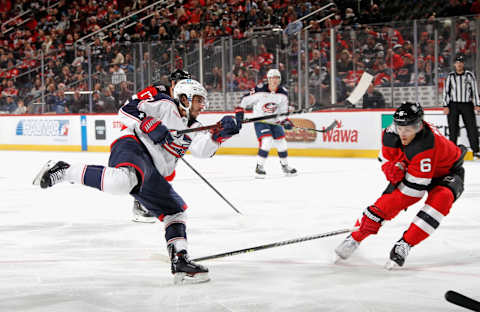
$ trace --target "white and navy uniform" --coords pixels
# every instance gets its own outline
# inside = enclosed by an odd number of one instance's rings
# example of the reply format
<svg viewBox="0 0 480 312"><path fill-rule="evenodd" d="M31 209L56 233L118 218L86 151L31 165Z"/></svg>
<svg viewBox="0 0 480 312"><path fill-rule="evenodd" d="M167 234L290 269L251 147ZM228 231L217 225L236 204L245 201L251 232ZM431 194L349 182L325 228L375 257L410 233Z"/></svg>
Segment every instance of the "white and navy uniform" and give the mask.
<svg viewBox="0 0 480 312"><path fill-rule="evenodd" d="M267 84L261 84L251 90L249 94L244 96L240 104L241 108L253 107L253 117L284 113L288 112L288 92L283 86L279 86L276 92L269 91ZM284 128L280 125L273 125L260 122L255 122L254 125L259 144L258 156L265 158L267 157L272 144L272 138L276 141L280 159L281 158L287 158L287 149ZM270 123L283 121L285 118L278 117L274 119L265 120Z"/></svg>

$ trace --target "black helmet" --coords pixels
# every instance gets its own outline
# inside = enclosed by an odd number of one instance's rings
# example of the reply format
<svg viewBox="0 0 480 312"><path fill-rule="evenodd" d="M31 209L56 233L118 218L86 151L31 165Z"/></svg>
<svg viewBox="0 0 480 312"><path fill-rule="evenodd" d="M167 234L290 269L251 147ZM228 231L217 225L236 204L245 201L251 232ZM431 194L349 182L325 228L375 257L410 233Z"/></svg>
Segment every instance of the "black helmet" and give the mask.
<svg viewBox="0 0 480 312"><path fill-rule="evenodd" d="M393 116L394 124L398 126L404 126L417 124L422 122L424 113L423 109L419 103L407 102L403 102L399 108L395 112Z"/></svg>
<svg viewBox="0 0 480 312"><path fill-rule="evenodd" d="M173 81L177 82L177 81L185 79L190 79L192 78L191 74L186 71L179 69L177 69L170 74L170 80Z"/></svg>
<svg viewBox="0 0 480 312"><path fill-rule="evenodd" d="M456 56L455 60L456 62L460 62L464 63L465 61L465 59L463 55L461 54L460 54Z"/></svg>

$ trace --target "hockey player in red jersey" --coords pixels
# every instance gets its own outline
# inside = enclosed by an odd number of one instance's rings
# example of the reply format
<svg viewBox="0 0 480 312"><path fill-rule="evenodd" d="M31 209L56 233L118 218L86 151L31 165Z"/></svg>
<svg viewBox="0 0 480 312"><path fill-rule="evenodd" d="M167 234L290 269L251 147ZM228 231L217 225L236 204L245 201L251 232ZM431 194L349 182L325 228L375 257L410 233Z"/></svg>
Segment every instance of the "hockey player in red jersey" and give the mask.
<svg viewBox="0 0 480 312"><path fill-rule="evenodd" d="M405 102L394 112L394 120L391 126L384 130L382 137L382 147L380 152L379 159L382 163L382 170L390 184L379 199L372 205L366 208L360 220L357 221L358 230L351 233L335 250L338 258L344 260L349 258L363 240L372 234L377 234L383 223L394 218L401 211L406 209L420 200L427 193L428 195L424 206L417 214L407 230L403 234L399 241L395 243L390 253L390 259L386 265L387 269L403 266L411 248L417 245L433 233L450 210L454 201L458 199L464 190L464 176L463 159L467 149L462 146L458 147L437 131L434 127L423 120L423 108L417 103Z"/></svg>

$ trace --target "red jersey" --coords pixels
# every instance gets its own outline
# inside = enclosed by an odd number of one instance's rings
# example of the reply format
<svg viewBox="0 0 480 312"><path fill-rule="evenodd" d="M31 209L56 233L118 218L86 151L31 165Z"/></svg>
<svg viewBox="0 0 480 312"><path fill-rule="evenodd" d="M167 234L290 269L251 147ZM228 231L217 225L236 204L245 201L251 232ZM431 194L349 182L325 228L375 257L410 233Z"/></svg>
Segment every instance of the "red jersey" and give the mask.
<svg viewBox="0 0 480 312"><path fill-rule="evenodd" d="M461 156L461 149L444 136L433 126L426 122L423 122L424 126L422 130L418 133L410 144L403 146L399 136L394 131L393 125L384 130L382 137L382 149L379 158L382 162L391 161L397 162L402 161L406 164L407 168L404 179L398 185L391 195L395 197L398 204L406 208L421 199L429 188L433 178L437 178L448 175L455 162L457 162ZM380 198L376 205L381 206L382 199Z"/></svg>

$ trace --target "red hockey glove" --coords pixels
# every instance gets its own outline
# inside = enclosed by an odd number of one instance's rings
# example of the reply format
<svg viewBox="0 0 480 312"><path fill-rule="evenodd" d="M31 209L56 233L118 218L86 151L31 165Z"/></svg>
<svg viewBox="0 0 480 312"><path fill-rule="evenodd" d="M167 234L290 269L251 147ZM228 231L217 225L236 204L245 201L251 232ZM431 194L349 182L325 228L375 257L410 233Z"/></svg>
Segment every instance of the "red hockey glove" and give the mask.
<svg viewBox="0 0 480 312"><path fill-rule="evenodd" d="M241 122L239 127L237 121L233 116L225 116L220 120L219 125L220 123L220 128L214 129L212 129L212 139L217 142L221 143L225 141L234 135L239 133L239 128L241 128Z"/></svg>
<svg viewBox="0 0 480 312"><path fill-rule="evenodd" d="M281 125L285 128L283 129L289 130L293 129L294 125L292 121L289 119L287 118L281 122Z"/></svg>
<svg viewBox="0 0 480 312"><path fill-rule="evenodd" d="M158 119L150 116L146 116L142 121L140 125L140 129L149 136L152 141L156 144L161 143L169 133L168 129L166 126L162 125L162 122Z"/></svg>
<svg viewBox="0 0 480 312"><path fill-rule="evenodd" d="M382 165L382 169L388 181L389 181L394 184L396 184L400 182L404 178L406 169L406 166L404 162L397 162L389 161Z"/></svg>

